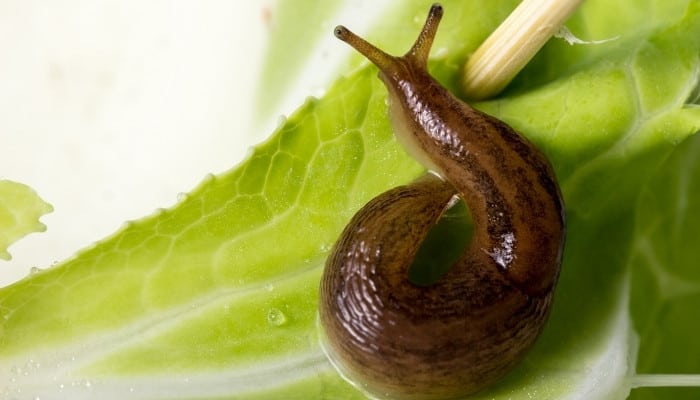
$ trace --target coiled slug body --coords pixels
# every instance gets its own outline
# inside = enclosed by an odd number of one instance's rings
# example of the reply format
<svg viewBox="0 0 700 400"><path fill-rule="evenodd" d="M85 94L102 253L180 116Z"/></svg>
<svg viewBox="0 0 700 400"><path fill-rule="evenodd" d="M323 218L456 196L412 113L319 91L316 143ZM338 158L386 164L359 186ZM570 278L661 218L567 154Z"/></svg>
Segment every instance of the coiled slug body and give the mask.
<svg viewBox="0 0 700 400"><path fill-rule="evenodd" d="M321 281L319 315L324 334L324 346L331 359L349 379L379 397L407 399L441 399L462 396L480 390L505 374L528 351L545 324L560 267L565 233L564 210L560 191L549 162L535 146L501 121L473 109L438 84L427 72L428 55L443 9L434 4L419 38L405 56L393 58L342 27L335 28L336 36L350 44L380 68L379 75L388 88L391 120L397 137L414 157L442 178L428 174L409 185L395 188L373 199L353 217L331 252ZM457 261L439 281L426 287L410 283L407 272L420 244L447 207L455 193L464 199L472 213L473 229L471 242Z"/></svg>

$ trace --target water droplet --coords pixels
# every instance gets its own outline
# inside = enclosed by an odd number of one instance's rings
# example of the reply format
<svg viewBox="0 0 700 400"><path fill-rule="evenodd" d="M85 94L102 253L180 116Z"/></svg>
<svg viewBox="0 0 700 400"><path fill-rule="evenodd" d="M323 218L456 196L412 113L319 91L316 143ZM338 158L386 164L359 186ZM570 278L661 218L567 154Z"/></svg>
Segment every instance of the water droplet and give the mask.
<svg viewBox="0 0 700 400"><path fill-rule="evenodd" d="M228 303L224 305L223 308L225 312L229 312L230 310L230 303L229 305Z"/></svg>
<svg viewBox="0 0 700 400"><path fill-rule="evenodd" d="M286 321L286 317L282 311L276 308L273 308L268 311L267 319L269 324L273 326L279 326L283 325Z"/></svg>
<svg viewBox="0 0 700 400"><path fill-rule="evenodd" d="M211 182L215 180L215 178L216 178L214 174L209 173L202 179L201 184L206 184Z"/></svg>
<svg viewBox="0 0 700 400"><path fill-rule="evenodd" d="M36 267L31 267L30 270L30 275L32 275L38 273L42 271L40 268Z"/></svg>
<svg viewBox="0 0 700 400"><path fill-rule="evenodd" d="M274 289L274 285L270 283L269 283L264 286L265 290L269 291L267 292L272 292Z"/></svg>
<svg viewBox="0 0 700 400"><path fill-rule="evenodd" d="M326 243L324 243L319 247L319 251L323 253L328 252L330 249L330 245Z"/></svg>
<svg viewBox="0 0 700 400"><path fill-rule="evenodd" d="M85 381L84 384L84 385L86 388L90 388L92 385L93 384L89 381Z"/></svg>
<svg viewBox="0 0 700 400"><path fill-rule="evenodd" d="M181 192L177 194L177 201L179 202L183 202L187 200L188 198L188 194L183 192Z"/></svg>

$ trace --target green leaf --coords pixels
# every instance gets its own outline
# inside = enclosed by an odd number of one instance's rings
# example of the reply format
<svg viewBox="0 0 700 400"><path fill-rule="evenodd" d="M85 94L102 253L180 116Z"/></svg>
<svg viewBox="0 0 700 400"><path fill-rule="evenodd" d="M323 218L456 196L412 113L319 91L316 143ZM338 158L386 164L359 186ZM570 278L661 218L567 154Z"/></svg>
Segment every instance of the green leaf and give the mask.
<svg viewBox="0 0 700 400"><path fill-rule="evenodd" d="M34 190L23 184L7 180L0 180L0 259L7 260L11 260L11 256L6 249L12 244L23 237L33 232L42 232L46 230L46 226L38 220L43 215L49 213L53 210L52 206L41 199Z"/></svg>
<svg viewBox="0 0 700 400"><path fill-rule="evenodd" d="M384 189L419 175L421 168L395 145L385 117L384 92L373 70L365 69L349 79L339 81L323 101L309 100L269 141L258 147L250 159L239 168L222 175L210 177L172 209L126 225L121 231L56 267L35 274L0 291L1 313L0 340L3 374L13 378L6 391L31 389L39 397L49 396L60 387L62 395L70 397L88 390L126 396L133 390L150 390L165 398L194 390L192 397L216 397L281 387L305 385L309 390L348 385L332 372L317 343L315 323L317 290L323 258L354 209Z"/></svg>
<svg viewBox="0 0 700 400"><path fill-rule="evenodd" d="M696 136L677 148L660 169L654 173L636 202L636 216L635 237L632 249L633 274L631 299L635 328L639 333L641 347L646 350L640 353L637 372L647 374L661 374L665 373L696 374L700 369L700 343L697 338L700 321L695 317L700 299L700 255L697 251L697 240L700 231L700 137ZM677 388L673 389L639 389L634 392L634 399L697 398L698 388Z"/></svg>
<svg viewBox="0 0 700 400"><path fill-rule="evenodd" d="M240 166L219 176L210 176L173 208L128 224L118 232L60 264L0 290L0 376L6 377L0 392L4 397L77 398L239 398L362 399L364 395L342 379L327 361L318 344L316 317L318 283L325 257L350 215L378 193L419 176L424 170L395 143L386 115L386 92L372 67L363 67L332 85L323 98L309 100ZM659 11L650 19L630 0L608 8L603 0L591 0L574 16L575 25L593 35L619 36L618 41L594 47L572 48L552 41L501 98L476 105L508 122L537 143L550 156L562 184L568 212L568 236L563 268L550 322L531 354L499 384L480 394L481 398L624 398L628 392L636 353L640 354L640 370L658 372L666 361L645 345L670 336L669 331L644 332L654 324L644 310L668 304L663 296L640 299L639 291L657 284L658 271L644 265L639 243L655 231L642 222L670 202L670 212L679 220L691 219L677 209L673 190L653 202L644 200L684 165L690 183L693 163L665 161L676 145L700 129L700 108L687 102L695 98L700 68L700 4L693 0L643 2ZM455 91L457 71L468 55L515 5L516 0L484 3L475 1L448 2L431 67L437 78ZM376 43L393 53L402 52L414 38L429 2L411 1L394 6L395 14L381 20L384 32ZM671 250L677 245L658 222L658 235L647 240ZM684 298L673 311L690 319L695 299ZM653 265L672 276L678 275L665 262ZM631 324L642 332L639 350ZM700 359L697 347L689 346L689 356ZM692 192L695 184L681 185Z"/></svg>

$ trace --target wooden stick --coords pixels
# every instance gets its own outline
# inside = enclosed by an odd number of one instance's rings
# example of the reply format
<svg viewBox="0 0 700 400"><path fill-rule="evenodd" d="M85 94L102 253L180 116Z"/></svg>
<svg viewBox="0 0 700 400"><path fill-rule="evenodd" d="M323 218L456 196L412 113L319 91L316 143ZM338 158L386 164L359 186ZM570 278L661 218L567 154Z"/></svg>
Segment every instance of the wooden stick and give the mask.
<svg viewBox="0 0 700 400"><path fill-rule="evenodd" d="M532 58L541 48L551 36L555 34L583 0L524 0L508 17L482 44L470 58L465 67L462 78L462 84L465 94L472 99L483 99L494 95L501 91Z"/></svg>

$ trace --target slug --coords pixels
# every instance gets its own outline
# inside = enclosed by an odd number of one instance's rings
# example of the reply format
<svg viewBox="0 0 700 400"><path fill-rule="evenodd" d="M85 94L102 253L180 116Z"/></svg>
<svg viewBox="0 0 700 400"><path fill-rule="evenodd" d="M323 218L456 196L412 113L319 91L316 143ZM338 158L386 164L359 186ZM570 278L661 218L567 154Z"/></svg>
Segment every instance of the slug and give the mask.
<svg viewBox="0 0 700 400"><path fill-rule="evenodd" d="M565 235L565 213L561 193L551 165L541 151L505 123L470 107L441 86L427 71L427 58L444 9L436 3L430 10L427 20L412 48L402 58L389 55L339 25L334 34L360 52L379 68L379 76L388 89L390 119L396 136L410 154L435 174L429 173L409 185L397 187L374 198L353 217L334 246L326 263L320 285L319 316L323 345L328 356L345 377L375 397L403 399L446 399L474 393L496 381L514 366L532 346L546 322L560 269ZM472 238L458 259L438 281L428 286L418 286L408 280L408 271L420 243L458 194L468 205L473 219Z"/></svg>

